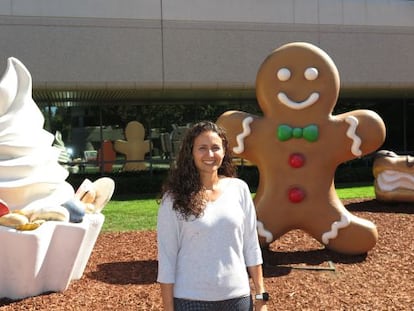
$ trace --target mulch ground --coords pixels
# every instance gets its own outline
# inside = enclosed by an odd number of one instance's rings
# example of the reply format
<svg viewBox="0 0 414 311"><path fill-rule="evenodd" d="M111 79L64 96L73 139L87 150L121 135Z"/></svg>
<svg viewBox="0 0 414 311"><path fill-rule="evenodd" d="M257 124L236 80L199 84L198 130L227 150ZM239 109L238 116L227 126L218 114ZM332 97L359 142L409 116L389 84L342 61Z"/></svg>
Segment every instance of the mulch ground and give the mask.
<svg viewBox="0 0 414 311"><path fill-rule="evenodd" d="M372 221L378 226L379 240L376 246L367 255L351 256L343 255L326 250L316 241L300 230L293 230L272 244L270 250L264 253L265 264L264 268L266 288L271 295L268 310L414 310L414 204L384 204L374 200L352 200L344 202L347 208L356 215ZM0 310L162 310L159 287L156 282L157 267L156 254L156 231L141 231L124 233L101 233L96 244L82 278L71 282L67 290L60 293L49 293L16 301L12 301L6 298L0 299Z"/></svg>

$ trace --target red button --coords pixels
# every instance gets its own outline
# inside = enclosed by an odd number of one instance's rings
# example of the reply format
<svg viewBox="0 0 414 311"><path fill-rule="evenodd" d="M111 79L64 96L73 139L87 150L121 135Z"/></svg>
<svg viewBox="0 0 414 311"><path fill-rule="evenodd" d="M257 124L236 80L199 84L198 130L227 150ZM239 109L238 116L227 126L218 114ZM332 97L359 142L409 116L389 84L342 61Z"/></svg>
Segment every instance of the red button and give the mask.
<svg viewBox="0 0 414 311"><path fill-rule="evenodd" d="M289 189L288 194L289 200L293 203L300 203L305 197L305 193L301 188L297 187L294 187Z"/></svg>
<svg viewBox="0 0 414 311"><path fill-rule="evenodd" d="M303 166L305 162L305 158L303 155L303 154L298 153L294 153L289 156L289 165L294 168L299 168Z"/></svg>

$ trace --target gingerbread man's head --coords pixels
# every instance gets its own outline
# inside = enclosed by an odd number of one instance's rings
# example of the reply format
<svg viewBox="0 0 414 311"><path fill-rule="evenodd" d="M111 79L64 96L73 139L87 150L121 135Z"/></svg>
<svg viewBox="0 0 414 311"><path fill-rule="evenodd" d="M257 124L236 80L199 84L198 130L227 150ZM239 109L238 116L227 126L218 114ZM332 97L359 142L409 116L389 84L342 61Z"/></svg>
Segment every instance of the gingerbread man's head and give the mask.
<svg viewBox="0 0 414 311"><path fill-rule="evenodd" d="M334 63L327 53L312 44L301 42L293 42L285 45L275 50L265 59L258 72L256 82L256 93L259 104L262 110L267 117L282 115L287 119L290 114L298 122L298 115L302 115L304 118L309 117L309 111L318 111L318 115L327 115L331 113L338 97L340 85L339 73Z"/></svg>
<svg viewBox="0 0 414 311"><path fill-rule="evenodd" d="M136 121L132 121L128 123L125 129L125 136L127 140L144 140L145 134L145 129L143 125L140 122Z"/></svg>

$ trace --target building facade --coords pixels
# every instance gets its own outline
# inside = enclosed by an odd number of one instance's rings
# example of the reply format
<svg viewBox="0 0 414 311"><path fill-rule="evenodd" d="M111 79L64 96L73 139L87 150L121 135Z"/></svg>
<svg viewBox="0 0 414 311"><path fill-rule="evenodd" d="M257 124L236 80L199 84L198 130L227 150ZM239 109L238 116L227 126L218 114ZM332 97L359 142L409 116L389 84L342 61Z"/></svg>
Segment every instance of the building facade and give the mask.
<svg viewBox="0 0 414 311"><path fill-rule="evenodd" d="M199 0L70 0L9 0L0 2L0 68L5 68L8 56L16 57L27 66L32 75L35 101L42 107L72 107L70 120L78 120L74 127L85 126L85 107L109 105L153 105L185 102L194 105L236 102L255 104L254 88L256 73L261 63L272 50L288 42L305 41L319 46L329 54L337 65L341 79L340 101L348 105L360 105L377 110L385 120L389 134L386 146L397 151L414 151L414 125L409 122L414 116L414 1L386 0L211 0L207 1Z"/></svg>

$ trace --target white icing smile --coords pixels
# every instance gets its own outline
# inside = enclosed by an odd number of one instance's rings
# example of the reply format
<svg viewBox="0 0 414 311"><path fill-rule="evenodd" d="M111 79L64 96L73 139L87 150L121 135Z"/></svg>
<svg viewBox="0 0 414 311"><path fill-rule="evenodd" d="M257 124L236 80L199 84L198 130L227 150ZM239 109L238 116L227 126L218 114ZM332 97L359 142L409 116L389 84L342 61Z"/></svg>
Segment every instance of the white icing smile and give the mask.
<svg viewBox="0 0 414 311"><path fill-rule="evenodd" d="M277 96L280 102L286 106L292 109L298 110L303 109L312 105L319 99L319 94L318 92L314 92L305 100L301 102L297 102L293 101L283 92L278 92Z"/></svg>

